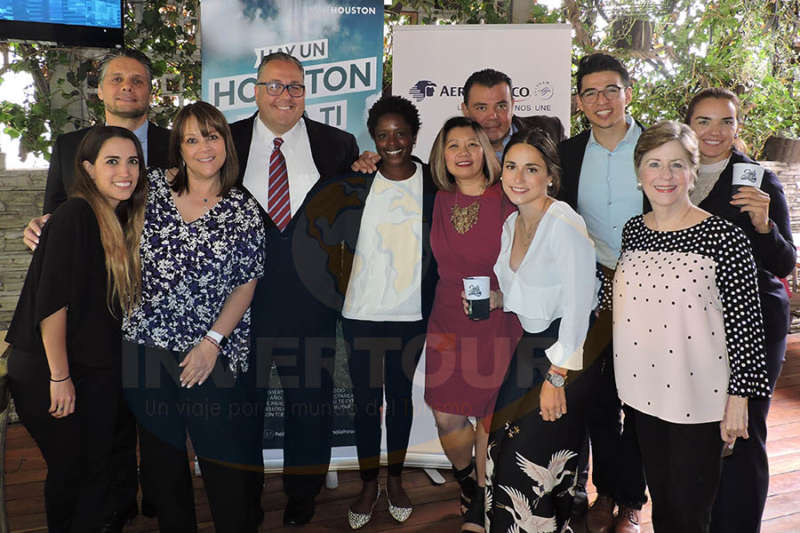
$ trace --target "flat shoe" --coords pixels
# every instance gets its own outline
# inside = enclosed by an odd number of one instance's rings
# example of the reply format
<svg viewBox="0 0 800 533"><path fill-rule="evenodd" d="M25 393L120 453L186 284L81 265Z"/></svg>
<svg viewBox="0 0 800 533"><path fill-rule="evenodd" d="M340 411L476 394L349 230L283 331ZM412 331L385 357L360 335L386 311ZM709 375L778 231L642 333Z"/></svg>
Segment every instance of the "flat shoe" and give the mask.
<svg viewBox="0 0 800 533"><path fill-rule="evenodd" d="M380 483L378 484L377 495L370 509L369 513L357 513L348 508L348 520L350 528L354 530L360 529L366 525L371 521L374 509L379 499L381 491Z"/></svg>
<svg viewBox="0 0 800 533"><path fill-rule="evenodd" d="M389 493L387 488L388 510L393 519L399 523L403 523L409 518L413 511L413 507L400 507L393 505L389 497Z"/></svg>

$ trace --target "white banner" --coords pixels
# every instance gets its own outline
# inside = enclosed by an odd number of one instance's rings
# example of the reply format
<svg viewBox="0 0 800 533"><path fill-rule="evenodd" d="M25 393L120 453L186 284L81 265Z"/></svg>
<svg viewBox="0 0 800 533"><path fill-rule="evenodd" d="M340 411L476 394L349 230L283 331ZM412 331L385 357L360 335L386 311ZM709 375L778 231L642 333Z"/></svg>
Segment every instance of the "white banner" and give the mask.
<svg viewBox="0 0 800 533"><path fill-rule="evenodd" d="M394 29L393 52L392 93L411 99L420 111L422 125L417 141L415 153L426 162L435 136L447 118L461 114L462 90L464 83L471 73L487 68L492 68L508 74L513 82L514 114L520 116L545 115L559 117L568 134L570 122L571 68L571 26L567 24L525 24L515 25L400 26Z"/></svg>

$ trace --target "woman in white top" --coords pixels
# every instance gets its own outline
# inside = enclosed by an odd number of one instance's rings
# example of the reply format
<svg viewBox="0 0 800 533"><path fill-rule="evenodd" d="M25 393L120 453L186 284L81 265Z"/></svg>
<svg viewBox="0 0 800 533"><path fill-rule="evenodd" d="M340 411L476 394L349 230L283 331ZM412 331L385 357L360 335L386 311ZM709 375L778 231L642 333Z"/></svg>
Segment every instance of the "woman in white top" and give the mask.
<svg viewBox="0 0 800 533"><path fill-rule="evenodd" d="M487 529L504 533L515 528L527 531L561 531L568 526L579 453L585 436L584 413L588 390L580 372L583 366L583 346L599 287L595 274L595 252L582 218L565 203L554 199L559 185L560 167L555 143L540 129L516 133L509 141L504 152L502 172L503 191L519 209L505 220L502 235L501 250L494 268L502 292L503 310L516 313L525 331L510 366L498 398L489 447L487 474Z"/></svg>

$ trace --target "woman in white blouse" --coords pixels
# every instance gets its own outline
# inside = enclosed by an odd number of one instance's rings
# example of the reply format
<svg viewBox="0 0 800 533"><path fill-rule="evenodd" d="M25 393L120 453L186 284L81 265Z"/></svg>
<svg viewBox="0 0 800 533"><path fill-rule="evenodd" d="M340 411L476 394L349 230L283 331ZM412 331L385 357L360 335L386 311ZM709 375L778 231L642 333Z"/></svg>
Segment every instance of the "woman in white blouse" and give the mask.
<svg viewBox="0 0 800 533"><path fill-rule="evenodd" d="M503 227L501 250L494 268L502 293L504 311L516 313L525 331L499 394L488 455L487 480L488 502L487 529L504 533L516 527L526 531L560 531L568 525L572 501L571 489L576 479L578 455L585 435L584 412L588 390L580 375L583 364L583 346L599 286L595 273L595 252L582 218L565 203L554 199L559 185L560 169L556 145L543 131L536 129L517 133L509 140L503 156L502 179L503 191L519 210L508 216Z"/></svg>

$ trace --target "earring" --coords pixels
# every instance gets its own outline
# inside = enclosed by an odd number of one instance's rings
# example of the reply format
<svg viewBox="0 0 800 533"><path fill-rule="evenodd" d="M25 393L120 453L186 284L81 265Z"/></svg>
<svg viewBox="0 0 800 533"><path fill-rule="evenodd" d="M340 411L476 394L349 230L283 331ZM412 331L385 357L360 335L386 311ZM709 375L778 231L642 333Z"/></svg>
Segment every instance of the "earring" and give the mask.
<svg viewBox="0 0 800 533"><path fill-rule="evenodd" d="M643 189L642 185L640 181L637 181L636 185L636 189L640 191L644 190Z"/></svg>
<svg viewBox="0 0 800 533"><path fill-rule="evenodd" d="M547 188L550 189L553 187L553 182L552 180L548 182Z"/></svg>

